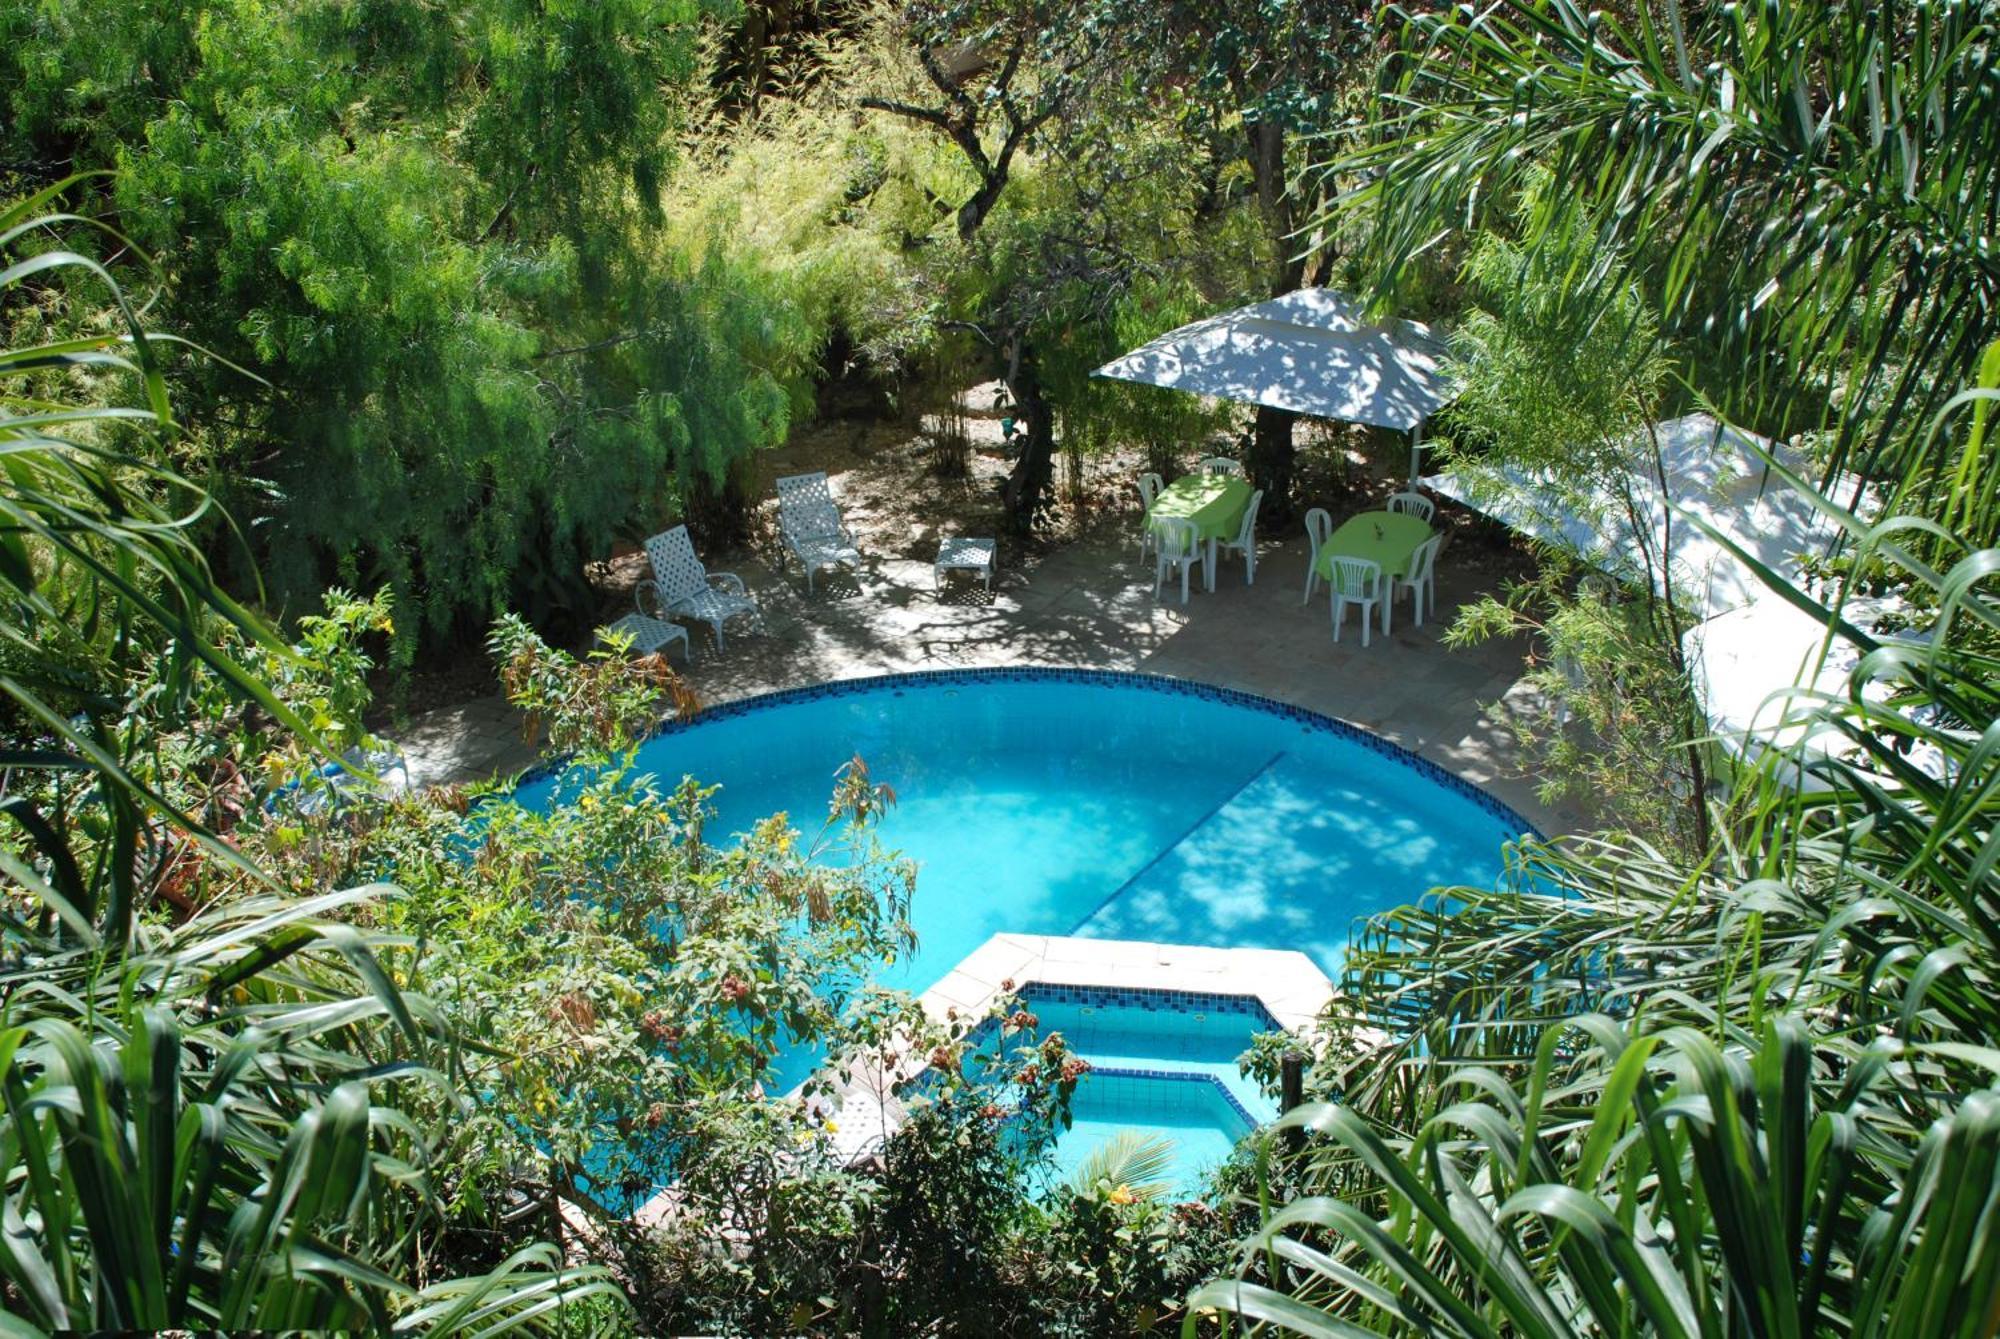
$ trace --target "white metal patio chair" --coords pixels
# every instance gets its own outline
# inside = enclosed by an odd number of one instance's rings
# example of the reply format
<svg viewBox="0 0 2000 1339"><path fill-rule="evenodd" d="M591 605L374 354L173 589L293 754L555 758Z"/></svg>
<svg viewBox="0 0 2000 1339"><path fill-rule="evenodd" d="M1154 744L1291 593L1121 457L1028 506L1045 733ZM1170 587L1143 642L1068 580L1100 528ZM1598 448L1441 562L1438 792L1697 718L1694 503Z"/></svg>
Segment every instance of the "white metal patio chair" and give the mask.
<svg viewBox="0 0 2000 1339"><path fill-rule="evenodd" d="M1371 560L1335 554L1331 560L1330 601L1334 640L1338 643L1346 608L1350 604L1360 605L1362 612L1361 625L1364 649L1369 645L1374 611L1382 602L1382 570L1380 564Z"/></svg>
<svg viewBox="0 0 2000 1339"><path fill-rule="evenodd" d="M1164 482L1158 473L1147 472L1139 477L1137 486L1142 498L1142 513L1140 525L1140 554L1141 560L1151 550L1153 542L1151 527L1148 520L1151 508Z"/></svg>
<svg viewBox="0 0 2000 1339"><path fill-rule="evenodd" d="M1305 591L1301 605L1309 602L1319 579L1317 568L1318 555L1333 529L1330 513L1322 508L1312 508L1306 513L1305 524L1310 546Z"/></svg>
<svg viewBox="0 0 2000 1339"><path fill-rule="evenodd" d="M1433 518L1435 511L1435 504L1429 499L1415 492L1398 492L1391 495L1387 502L1386 509L1393 513L1414 515L1428 524Z"/></svg>
<svg viewBox="0 0 2000 1339"><path fill-rule="evenodd" d="M1205 474L1228 475L1238 477L1245 477L1244 469L1241 463L1231 458L1215 456L1201 459L1198 465L1198 472Z"/></svg>
<svg viewBox="0 0 2000 1339"><path fill-rule="evenodd" d="M845 524L831 495L827 476L821 471L776 479L781 534L786 548L797 557L804 569L810 595L817 570L839 564L857 568L861 560L855 536Z"/></svg>
<svg viewBox="0 0 2000 1339"><path fill-rule="evenodd" d="M1181 603L1186 605L1189 595L1189 573L1192 568L1203 561L1202 545L1195 522L1184 518L1166 517L1153 523L1156 564L1155 597L1159 595L1162 584L1170 567L1180 567Z"/></svg>
<svg viewBox="0 0 2000 1339"><path fill-rule="evenodd" d="M1413 598L1414 626L1422 626L1426 607L1435 608L1435 586L1434 573L1436 557L1443 541L1443 535L1435 535L1415 548L1406 569L1407 575L1394 583L1392 598L1406 590Z"/></svg>
<svg viewBox="0 0 2000 1339"><path fill-rule="evenodd" d="M724 648L724 624L732 618L747 617L759 631L763 629L761 609L749 595L741 578L730 572L709 573L695 552L684 524L649 539L645 546L653 578L638 584L633 595L638 613L652 619L688 619L706 622L712 627L718 651Z"/></svg>
<svg viewBox="0 0 2000 1339"><path fill-rule="evenodd" d="M1254 575L1256 563L1255 540L1255 526L1264 490L1255 490L1245 510L1239 533L1235 539L1221 541L1220 548L1241 553L1246 564L1246 585L1254 585Z"/></svg>

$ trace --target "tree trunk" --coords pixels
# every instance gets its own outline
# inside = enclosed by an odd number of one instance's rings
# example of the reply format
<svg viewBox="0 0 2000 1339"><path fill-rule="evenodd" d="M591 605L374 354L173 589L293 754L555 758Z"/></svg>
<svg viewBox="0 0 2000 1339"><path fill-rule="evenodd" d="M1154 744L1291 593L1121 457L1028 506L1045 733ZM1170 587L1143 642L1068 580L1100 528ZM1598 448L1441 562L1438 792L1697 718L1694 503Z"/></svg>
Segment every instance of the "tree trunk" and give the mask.
<svg viewBox="0 0 2000 1339"><path fill-rule="evenodd" d="M1026 433L1022 450L1002 489L1010 529L1019 535L1031 530L1046 500L1052 478L1054 449L1053 414L1041 390L1034 354L1023 341L1017 341L1005 378L1012 401Z"/></svg>
<svg viewBox="0 0 2000 1339"><path fill-rule="evenodd" d="M1260 509L1260 520L1284 521L1290 519L1295 457L1293 426L1298 416L1290 411L1261 405L1257 411L1247 471L1254 485L1266 493Z"/></svg>
<svg viewBox="0 0 2000 1339"><path fill-rule="evenodd" d="M1260 206L1273 249L1270 294L1274 299L1297 290L1303 282L1306 265L1297 238L1292 236L1294 217L1284 175L1285 144L1283 126L1267 121L1245 126L1248 154ZM1292 493L1295 459L1293 426L1298 416L1290 411L1260 406L1257 413L1248 471L1253 484L1265 492L1260 518L1282 523L1294 515Z"/></svg>

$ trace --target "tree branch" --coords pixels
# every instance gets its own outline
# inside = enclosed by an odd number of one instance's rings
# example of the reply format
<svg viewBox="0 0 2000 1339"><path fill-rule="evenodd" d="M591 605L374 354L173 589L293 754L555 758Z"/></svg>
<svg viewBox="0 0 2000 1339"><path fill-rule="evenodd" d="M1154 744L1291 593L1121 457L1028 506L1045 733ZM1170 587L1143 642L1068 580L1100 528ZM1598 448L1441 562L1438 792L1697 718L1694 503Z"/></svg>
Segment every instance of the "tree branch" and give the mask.
<svg viewBox="0 0 2000 1339"><path fill-rule="evenodd" d="M923 107L897 100L864 95L858 102L862 108L883 111L934 126L950 134L953 130L953 122L942 110Z"/></svg>

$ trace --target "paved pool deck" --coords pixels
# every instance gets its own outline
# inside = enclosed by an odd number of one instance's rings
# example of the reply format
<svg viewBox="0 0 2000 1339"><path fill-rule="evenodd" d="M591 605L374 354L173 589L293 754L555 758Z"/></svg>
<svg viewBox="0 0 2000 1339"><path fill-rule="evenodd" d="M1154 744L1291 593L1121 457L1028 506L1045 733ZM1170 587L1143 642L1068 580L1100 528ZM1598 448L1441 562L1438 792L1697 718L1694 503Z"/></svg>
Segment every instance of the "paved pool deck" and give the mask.
<svg viewBox="0 0 2000 1339"><path fill-rule="evenodd" d="M1267 696L1364 727L1485 788L1548 833L1576 830L1585 822L1578 809L1543 805L1506 718L1532 703L1524 640L1504 639L1467 649L1447 648L1440 639L1458 605L1483 594L1490 579L1458 567L1448 540L1437 565L1437 610L1416 627L1406 599L1395 608L1393 632L1361 646L1357 611L1334 642L1324 585L1302 605L1308 544L1297 526L1260 543L1256 583L1246 586L1242 561L1221 557L1215 594L1195 589L1183 607L1175 587L1153 596L1151 564L1138 559L1135 516L1105 522L1079 540L1026 560L1003 538L993 591L964 575L934 586L935 531L910 534L892 554L871 554L859 574L823 574L809 596L797 565L778 566L778 553L758 551L715 560L712 567L738 571L765 611L766 633L732 630L719 652L705 625L692 629L693 661L685 675L699 697L711 703L839 679L930 669L1042 666L1141 671L1195 680ZM533 764L515 712L496 696L430 712L394 733L419 783L462 782L505 774Z"/></svg>

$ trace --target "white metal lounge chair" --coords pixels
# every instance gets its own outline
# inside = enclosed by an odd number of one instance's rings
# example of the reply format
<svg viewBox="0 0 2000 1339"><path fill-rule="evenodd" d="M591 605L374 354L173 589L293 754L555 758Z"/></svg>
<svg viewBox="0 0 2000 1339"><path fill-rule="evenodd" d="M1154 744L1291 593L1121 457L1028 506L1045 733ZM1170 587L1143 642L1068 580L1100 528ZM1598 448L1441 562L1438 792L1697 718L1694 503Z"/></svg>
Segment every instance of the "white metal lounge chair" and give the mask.
<svg viewBox="0 0 2000 1339"><path fill-rule="evenodd" d="M1181 603L1186 605L1189 594L1189 573L1192 567L1203 561L1202 546L1195 523L1185 518L1165 517L1154 522L1154 540L1156 560L1156 576L1154 594L1157 598L1169 568L1175 566L1180 567Z"/></svg>
<svg viewBox="0 0 2000 1339"><path fill-rule="evenodd" d="M1379 563L1369 560L1335 554L1331 560L1330 601L1334 640L1338 643L1346 607L1350 604L1360 605L1362 612L1361 625L1364 649L1370 642L1370 627L1375 609L1381 602L1383 573Z"/></svg>
<svg viewBox="0 0 2000 1339"><path fill-rule="evenodd" d="M1312 508L1305 515L1305 526L1310 546L1305 591L1301 604L1308 604L1318 582L1317 561L1322 547L1330 536L1333 527L1330 513L1322 508Z"/></svg>
<svg viewBox="0 0 2000 1339"><path fill-rule="evenodd" d="M1256 562L1255 541L1255 526L1264 491L1260 489L1254 492L1246 508L1238 536L1233 540L1224 540L1219 547L1229 550L1241 552L1246 565L1246 585L1253 585Z"/></svg>
<svg viewBox="0 0 2000 1339"><path fill-rule="evenodd" d="M1393 513L1414 515L1428 524L1433 518L1436 506L1430 499L1413 492L1398 492L1390 496L1387 503L1387 510Z"/></svg>
<svg viewBox="0 0 2000 1339"><path fill-rule="evenodd" d="M724 624L733 617L747 617L760 631L764 627L761 611L735 573L709 573L695 552L684 524L647 540L645 547L654 578L640 582L633 593L638 613L656 619L689 619L707 622L713 630L718 651L724 647Z"/></svg>
<svg viewBox="0 0 2000 1339"><path fill-rule="evenodd" d="M1151 508L1163 485L1163 481L1159 473L1147 472L1138 477L1137 487L1142 499L1142 512L1140 524L1140 556L1142 560L1153 546L1153 536L1149 517Z"/></svg>
<svg viewBox="0 0 2000 1339"><path fill-rule="evenodd" d="M1396 582L1392 597L1406 590L1412 595L1414 608L1414 626L1422 626L1426 607L1435 608L1435 589L1434 572L1436 557L1444 537L1436 534L1415 549L1408 563L1406 576Z"/></svg>
<svg viewBox="0 0 2000 1339"><path fill-rule="evenodd" d="M1236 460L1225 457L1208 457L1200 460L1198 467L1199 473L1208 474L1231 475L1244 478L1244 469L1241 463Z"/></svg>
<svg viewBox="0 0 2000 1339"><path fill-rule="evenodd" d="M831 495L827 477L822 471L776 479L781 531L785 546L798 558L804 568L810 594L817 570L841 564L857 568L861 559L854 534L845 525Z"/></svg>

